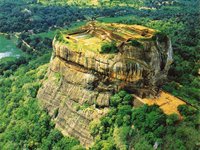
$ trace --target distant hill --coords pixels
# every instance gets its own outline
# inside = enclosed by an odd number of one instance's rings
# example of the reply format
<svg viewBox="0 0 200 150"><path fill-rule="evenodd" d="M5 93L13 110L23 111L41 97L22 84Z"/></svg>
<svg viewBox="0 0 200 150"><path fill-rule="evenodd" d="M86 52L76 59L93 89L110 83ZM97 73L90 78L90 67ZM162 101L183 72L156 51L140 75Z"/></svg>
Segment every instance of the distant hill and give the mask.
<svg viewBox="0 0 200 150"><path fill-rule="evenodd" d="M183 0L37 0L37 3L48 5L71 5L84 7L85 6L91 6L102 7L102 6L106 7L125 6L137 8L141 8L145 9L150 8L155 8L157 9L162 7L163 6L168 6L173 5L184 2L185 4L185 1ZM195 1L197 0L193 0L191 1Z"/></svg>
<svg viewBox="0 0 200 150"><path fill-rule="evenodd" d="M51 5L53 4L66 5L66 4L68 5L89 6L125 6L138 7L143 5L144 4L144 0L38 0L39 3Z"/></svg>

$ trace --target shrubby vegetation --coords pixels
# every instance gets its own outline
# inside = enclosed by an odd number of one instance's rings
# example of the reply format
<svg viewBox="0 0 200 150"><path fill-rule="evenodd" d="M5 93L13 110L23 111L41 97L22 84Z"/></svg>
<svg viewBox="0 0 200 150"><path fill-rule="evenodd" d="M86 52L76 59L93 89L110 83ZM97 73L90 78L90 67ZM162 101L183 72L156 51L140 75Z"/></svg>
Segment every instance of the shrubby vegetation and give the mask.
<svg viewBox="0 0 200 150"><path fill-rule="evenodd" d="M161 32L156 32L154 36L151 38L154 40L159 40L157 41L161 42L167 41L167 35L165 33Z"/></svg>
<svg viewBox="0 0 200 150"><path fill-rule="evenodd" d="M68 41L64 39L64 35L62 34L65 34L60 31L59 30L56 34L55 39L56 37L56 40L62 43L63 43L67 44L68 42Z"/></svg>
<svg viewBox="0 0 200 150"><path fill-rule="evenodd" d="M109 113L104 117L100 119L100 122L92 122L90 126L91 128L91 133L95 138L96 142L92 149L97 150L106 149L111 150L115 149L126 150L132 148L140 150L153 149L153 147L158 147L158 149L167 149L171 150L178 149L198 149L198 137L199 139L198 130L199 121L198 119L199 115L197 110L191 106L183 105L179 106L179 110L184 119L180 122L180 117L176 114L173 114L168 116L164 114L162 110L156 105L150 106L145 105L141 107L135 109L132 105L132 97L126 91L121 91L114 95L110 100L111 109Z"/></svg>
<svg viewBox="0 0 200 150"><path fill-rule="evenodd" d="M135 47L140 47L140 48L144 46L138 41L136 40L130 40L131 45Z"/></svg>
<svg viewBox="0 0 200 150"><path fill-rule="evenodd" d="M110 42L112 43L104 43L101 48L100 53L117 53L118 51L118 49L115 42Z"/></svg>

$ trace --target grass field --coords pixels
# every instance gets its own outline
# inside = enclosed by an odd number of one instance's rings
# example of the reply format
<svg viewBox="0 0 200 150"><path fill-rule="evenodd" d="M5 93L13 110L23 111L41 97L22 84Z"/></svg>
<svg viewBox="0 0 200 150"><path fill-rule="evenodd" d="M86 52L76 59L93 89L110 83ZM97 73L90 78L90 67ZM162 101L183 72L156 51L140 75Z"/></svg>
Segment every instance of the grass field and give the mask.
<svg viewBox="0 0 200 150"><path fill-rule="evenodd" d="M20 50L20 49L16 47L16 42L17 42L16 38L7 39L5 36L0 34L0 59L10 57L10 58L14 58L18 57L24 53Z"/></svg>

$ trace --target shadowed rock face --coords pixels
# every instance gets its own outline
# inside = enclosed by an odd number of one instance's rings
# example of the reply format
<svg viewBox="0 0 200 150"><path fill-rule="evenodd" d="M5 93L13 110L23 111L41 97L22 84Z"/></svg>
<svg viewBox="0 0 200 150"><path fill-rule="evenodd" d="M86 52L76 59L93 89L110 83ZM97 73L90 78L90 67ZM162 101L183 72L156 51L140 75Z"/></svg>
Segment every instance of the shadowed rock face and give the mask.
<svg viewBox="0 0 200 150"><path fill-rule="evenodd" d="M67 34L63 36L65 43L61 42L56 38L54 39L53 44L54 50L47 75L47 78L44 82L38 93L38 97L41 101L43 105L55 119L56 125L64 134L73 136L79 139L83 145L88 146L92 144L93 139L89 132L89 123L94 120L99 118L107 113L108 109L110 96L115 92L121 89L125 89L138 95L144 97L154 96L166 78L172 59L172 49L170 40L167 36L162 37L158 36L154 30L136 25L108 24L91 23L73 33ZM105 54L99 53L99 47L106 42L111 42L111 41L116 43L118 49L118 53L109 53ZM135 45L130 42L137 39L137 45ZM92 44L95 44L94 49L92 49Z"/></svg>

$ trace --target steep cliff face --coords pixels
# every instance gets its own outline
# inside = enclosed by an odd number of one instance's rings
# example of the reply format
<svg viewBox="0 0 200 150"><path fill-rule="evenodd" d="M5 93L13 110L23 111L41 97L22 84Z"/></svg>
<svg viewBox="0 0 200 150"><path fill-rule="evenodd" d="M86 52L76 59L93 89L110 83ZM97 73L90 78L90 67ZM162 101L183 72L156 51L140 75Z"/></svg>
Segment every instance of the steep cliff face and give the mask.
<svg viewBox="0 0 200 150"><path fill-rule="evenodd" d="M79 139L81 143L87 146L92 145L93 139L89 132L89 123L94 120L97 119L106 114L109 108L109 97L115 92L121 89L125 89L138 95L144 97L155 95L161 85L166 78L168 70L172 61L172 50L171 43L167 36L165 36L151 29L136 25L109 24L91 23L75 31L66 33L61 35L62 39L58 36L54 39L53 44L54 50L47 75L47 78L44 82L38 93L38 97L41 101L43 105L55 119L56 125L64 134L73 136ZM113 53L101 53L101 46L109 42L116 43L117 52Z"/></svg>

